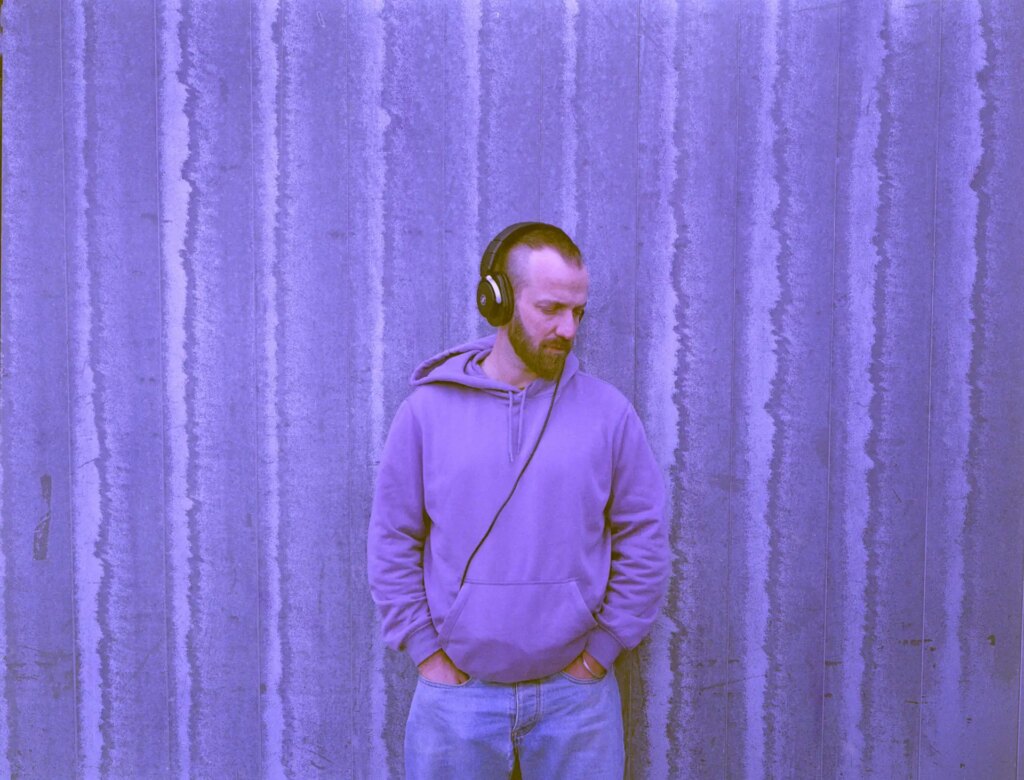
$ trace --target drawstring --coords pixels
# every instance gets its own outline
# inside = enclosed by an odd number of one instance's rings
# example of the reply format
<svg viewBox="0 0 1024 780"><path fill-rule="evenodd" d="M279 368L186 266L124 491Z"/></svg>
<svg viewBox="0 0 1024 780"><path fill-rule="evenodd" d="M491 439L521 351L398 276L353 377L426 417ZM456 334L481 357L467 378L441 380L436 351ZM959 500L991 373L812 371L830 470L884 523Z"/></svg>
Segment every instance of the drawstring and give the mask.
<svg viewBox="0 0 1024 780"><path fill-rule="evenodd" d="M509 463L513 463L512 436L512 414L513 394L511 390L508 393L507 420L507 442Z"/></svg>
<svg viewBox="0 0 1024 780"><path fill-rule="evenodd" d="M513 442L513 391L508 391L507 420L507 432L508 452L509 462L513 464L515 455L518 453L522 443L525 412L526 392L522 390L522 396L519 409L519 418L517 435Z"/></svg>
<svg viewBox="0 0 1024 780"><path fill-rule="evenodd" d="M522 391L522 399L520 407L519 425L517 437L516 448L517 454L522 445L523 435L523 423L525 415L525 410L526 392Z"/></svg>

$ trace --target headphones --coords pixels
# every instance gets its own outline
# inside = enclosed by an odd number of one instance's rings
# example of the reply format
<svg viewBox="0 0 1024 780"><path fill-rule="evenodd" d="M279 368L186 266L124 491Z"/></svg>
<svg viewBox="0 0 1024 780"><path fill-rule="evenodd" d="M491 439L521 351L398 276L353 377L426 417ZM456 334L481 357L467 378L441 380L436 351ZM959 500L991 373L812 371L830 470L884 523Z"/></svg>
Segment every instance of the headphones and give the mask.
<svg viewBox="0 0 1024 780"><path fill-rule="evenodd" d="M514 310L513 286L506 272L508 248L514 245L520 236L534 228L557 228L546 223L536 222L519 222L508 226L496 235L489 244L483 254L480 269L481 280L478 285L476 298L478 310L491 326L500 327L511 321Z"/></svg>

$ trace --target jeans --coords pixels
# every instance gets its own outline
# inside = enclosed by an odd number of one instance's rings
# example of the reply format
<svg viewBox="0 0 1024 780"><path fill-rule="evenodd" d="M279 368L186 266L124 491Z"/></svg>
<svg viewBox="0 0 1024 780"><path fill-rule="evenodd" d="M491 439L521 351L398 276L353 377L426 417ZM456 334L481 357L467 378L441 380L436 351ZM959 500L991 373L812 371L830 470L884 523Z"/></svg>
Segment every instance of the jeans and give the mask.
<svg viewBox="0 0 1024 780"><path fill-rule="evenodd" d="M523 780L583 778L590 780L622 780L624 767L624 748L620 696L612 669L600 680L578 680L561 671L543 679L509 684L484 682L473 678L460 685L448 685L419 678L408 717L405 739L405 773L409 780L449 778L510 778L517 759Z"/></svg>

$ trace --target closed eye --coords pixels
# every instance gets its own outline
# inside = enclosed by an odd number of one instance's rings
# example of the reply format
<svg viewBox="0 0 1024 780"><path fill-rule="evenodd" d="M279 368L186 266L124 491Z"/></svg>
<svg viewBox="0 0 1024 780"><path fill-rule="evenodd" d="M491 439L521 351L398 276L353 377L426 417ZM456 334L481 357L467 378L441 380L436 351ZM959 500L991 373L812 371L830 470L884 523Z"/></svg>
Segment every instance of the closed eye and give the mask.
<svg viewBox="0 0 1024 780"><path fill-rule="evenodd" d="M559 305L549 305L543 305L539 307L541 312L547 315L554 314L567 307ZM585 313L585 307L578 307L573 310L573 314L576 319L582 319Z"/></svg>

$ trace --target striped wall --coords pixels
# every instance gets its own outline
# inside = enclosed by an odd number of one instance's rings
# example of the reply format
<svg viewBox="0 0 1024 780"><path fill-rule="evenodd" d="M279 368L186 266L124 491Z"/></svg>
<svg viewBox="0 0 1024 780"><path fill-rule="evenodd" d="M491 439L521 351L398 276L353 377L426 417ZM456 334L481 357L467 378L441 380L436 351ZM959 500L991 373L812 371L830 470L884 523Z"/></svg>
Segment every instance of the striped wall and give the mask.
<svg viewBox="0 0 1024 780"><path fill-rule="evenodd" d="M630 777L1024 777L1022 601L1024 597L1024 8L1012 0L871 1L457 0L152 0L7 0L2 7L3 168L0 479L0 777L398 777L415 669L384 646L366 584L365 531L377 455L414 363L444 346L487 332L472 301L479 251L501 226L523 218L558 222L579 239L592 272L592 299L577 349L586 368L622 388L639 410L669 486L673 568L668 602L648 641L620 661Z"/></svg>

